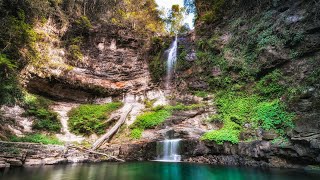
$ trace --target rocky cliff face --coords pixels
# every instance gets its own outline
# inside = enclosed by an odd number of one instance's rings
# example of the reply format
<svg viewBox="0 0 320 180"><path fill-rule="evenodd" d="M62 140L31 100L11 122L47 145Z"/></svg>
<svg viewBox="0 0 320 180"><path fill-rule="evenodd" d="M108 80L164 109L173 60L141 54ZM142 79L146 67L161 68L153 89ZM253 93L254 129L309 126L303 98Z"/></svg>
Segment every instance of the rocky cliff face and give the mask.
<svg viewBox="0 0 320 180"><path fill-rule="evenodd" d="M271 132L265 132L262 138L266 141L255 142L262 147L268 146L262 151L257 149L254 143L241 143L237 145L230 145L231 149L225 149L229 145L225 144L219 148L211 146L200 149L200 158L190 159L193 161L228 164L230 158L231 164L246 165L246 156L255 160L262 160L260 165L274 166L278 163L283 164L319 164L320 142L319 93L319 73L320 53L319 49L320 27L319 15L320 3L316 1L279 1L275 2L267 1L218 1L212 2L198 0L196 4L199 15L196 26L195 34L180 38L180 53L185 63L178 64L176 84L179 91L187 90L200 91L206 90L215 91L230 91L251 93L256 91L253 87L263 78L275 71L282 74L274 86L284 85L286 93L282 94L277 98L288 106L289 111L295 113L294 128L286 131L285 135L289 141L279 146L273 140L277 137ZM261 155L249 155L243 152L248 150ZM196 49L197 59L190 59L195 51L192 46ZM202 154L211 155L208 159L202 158ZM265 88L273 80L269 80L264 84ZM215 152L209 148L216 148ZM237 84L239 88L231 85ZM277 97L273 93L271 96ZM241 136L247 133L243 132Z"/></svg>
<svg viewBox="0 0 320 180"><path fill-rule="evenodd" d="M49 65L44 65L39 69L34 68L32 65L27 66L23 72L22 76L26 87L29 91L59 99L65 99L79 101L86 101L91 100L96 97L103 97L118 96L124 93L137 93L147 89L149 82L149 75L146 57L143 50L146 40L135 38L135 35L129 30L118 27L105 24L97 24L94 28L90 30L89 34L81 46L83 57L79 60L72 60L67 54L67 50L58 45L53 45L49 46L52 42L52 38L48 38L47 43L52 53L44 56L48 56ZM48 32L58 40L60 39L55 32ZM38 29L50 29L52 25L47 25Z"/></svg>

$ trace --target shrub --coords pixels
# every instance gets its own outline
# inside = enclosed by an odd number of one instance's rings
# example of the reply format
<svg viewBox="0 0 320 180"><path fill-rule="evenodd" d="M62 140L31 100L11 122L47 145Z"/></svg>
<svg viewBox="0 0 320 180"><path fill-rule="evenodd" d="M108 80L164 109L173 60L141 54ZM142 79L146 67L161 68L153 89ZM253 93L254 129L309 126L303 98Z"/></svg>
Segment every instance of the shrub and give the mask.
<svg viewBox="0 0 320 180"><path fill-rule="evenodd" d="M81 17L77 19L74 23L74 28L73 30L76 36L86 36L88 35L91 28L93 27L89 19L85 16L81 16Z"/></svg>
<svg viewBox="0 0 320 180"><path fill-rule="evenodd" d="M26 115L30 116L34 116L36 119L34 122L33 127L34 129L47 131L50 132L59 132L61 128L61 124L59 120L58 119L58 114L49 109L49 107L52 102L49 100L43 97L39 96L35 96L27 93L24 97L24 102L26 110Z"/></svg>
<svg viewBox="0 0 320 180"><path fill-rule="evenodd" d="M68 122L71 131L77 134L90 135L94 133L99 134L99 135L105 133L105 131L108 126L109 125L105 123L105 120L109 117L112 112L116 110L122 106L122 103L118 102L112 102L114 103L110 103L102 105L95 105L89 104L81 105L77 108L73 108L68 114L70 118Z"/></svg>
<svg viewBox="0 0 320 180"><path fill-rule="evenodd" d="M44 135L45 134L30 134L23 137L12 136L10 139L10 141L15 142L29 142L34 143L49 144L54 144L59 145L64 144L56 138L56 137Z"/></svg>
<svg viewBox="0 0 320 180"><path fill-rule="evenodd" d="M69 50L71 55L71 58L75 60L81 60L83 59L83 55L79 45L75 45L73 44L69 46Z"/></svg>

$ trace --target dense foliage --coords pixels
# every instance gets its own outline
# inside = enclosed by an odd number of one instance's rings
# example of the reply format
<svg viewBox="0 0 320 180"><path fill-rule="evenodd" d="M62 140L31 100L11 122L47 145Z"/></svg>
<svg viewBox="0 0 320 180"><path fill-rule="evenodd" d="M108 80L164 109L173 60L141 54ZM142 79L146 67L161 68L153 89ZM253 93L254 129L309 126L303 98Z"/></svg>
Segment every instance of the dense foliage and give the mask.
<svg viewBox="0 0 320 180"><path fill-rule="evenodd" d="M61 124L58 118L58 114L57 113L52 111L49 107L52 103L52 101L40 96L36 96L29 94L25 94L24 98L24 102L26 111L26 115L30 116L34 116L36 118L33 124L33 128L37 130L40 130L50 132L60 132L61 128Z"/></svg>
<svg viewBox="0 0 320 180"><path fill-rule="evenodd" d="M122 103L118 102L112 102L114 103L110 103L101 105L97 105L89 104L81 105L77 108L73 108L68 114L69 118L68 124L70 128L71 132L78 134L87 135L96 134L100 134L98 135L105 133L105 132L107 128L110 124L109 124L105 122L109 117L112 112L116 110L122 106Z"/></svg>
<svg viewBox="0 0 320 180"><path fill-rule="evenodd" d="M276 100L269 102L265 102L259 103L257 108L256 109L255 117L254 118L263 129L267 130L271 130L272 129L277 131L280 135L284 135L287 129L295 127L294 126L293 121L294 115L295 114L286 112L286 108L285 105L278 100Z"/></svg>

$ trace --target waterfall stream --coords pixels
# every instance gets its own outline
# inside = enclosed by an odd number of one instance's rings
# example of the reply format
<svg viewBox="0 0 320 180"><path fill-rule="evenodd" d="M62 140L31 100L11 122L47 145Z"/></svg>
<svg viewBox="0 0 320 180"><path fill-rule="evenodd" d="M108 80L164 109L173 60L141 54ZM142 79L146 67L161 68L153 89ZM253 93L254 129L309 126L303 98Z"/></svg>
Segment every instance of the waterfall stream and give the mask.
<svg viewBox="0 0 320 180"><path fill-rule="evenodd" d="M165 87L166 89L170 89L171 85L172 78L174 73L174 67L176 63L177 59L177 53L178 39L176 35L175 39L168 50L167 67L167 71L165 83Z"/></svg>
<svg viewBox="0 0 320 180"><path fill-rule="evenodd" d="M181 139L165 139L167 140L157 142L157 161L175 162L179 162L181 159L181 155L179 154L180 150L180 143Z"/></svg>

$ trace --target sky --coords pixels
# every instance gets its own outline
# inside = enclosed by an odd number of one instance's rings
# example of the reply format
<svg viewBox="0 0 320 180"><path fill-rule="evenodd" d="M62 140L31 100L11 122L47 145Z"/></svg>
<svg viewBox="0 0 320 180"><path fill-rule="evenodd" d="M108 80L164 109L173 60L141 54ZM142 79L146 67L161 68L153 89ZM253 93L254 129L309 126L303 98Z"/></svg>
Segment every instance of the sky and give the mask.
<svg viewBox="0 0 320 180"><path fill-rule="evenodd" d="M163 9L164 8L166 10L170 10L172 6L172 5L176 5L177 4L181 6L179 7L183 7L183 0L155 0L159 7L159 9ZM185 17L184 22L189 24L189 25L193 30L194 26L193 22L194 16L194 14L188 14L190 15L185 15Z"/></svg>

